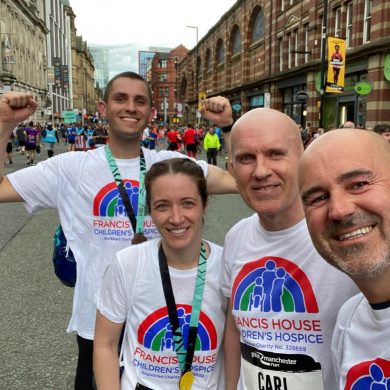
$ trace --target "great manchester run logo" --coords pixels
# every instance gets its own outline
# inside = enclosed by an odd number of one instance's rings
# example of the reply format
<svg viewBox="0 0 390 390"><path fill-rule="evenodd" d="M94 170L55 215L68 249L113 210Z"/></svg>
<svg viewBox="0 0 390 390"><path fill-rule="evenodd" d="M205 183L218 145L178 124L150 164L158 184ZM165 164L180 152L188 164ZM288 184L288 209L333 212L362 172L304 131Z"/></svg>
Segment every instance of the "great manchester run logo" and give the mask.
<svg viewBox="0 0 390 390"><path fill-rule="evenodd" d="M360 363L352 367L348 372L345 385L344 390L390 390L390 361L379 358L377 359Z"/></svg>
<svg viewBox="0 0 390 390"><path fill-rule="evenodd" d="M288 260L282 258L269 256L246 264L241 270L235 279L232 290L233 306L234 310L252 312L256 311L265 312L275 312L318 313L318 307L315 295L310 282L305 273L294 263Z"/></svg>
<svg viewBox="0 0 390 390"><path fill-rule="evenodd" d="M166 307L162 307L151 314L139 325L137 337L139 344L152 351L161 352L169 350L175 351L172 332L167 309ZM196 342L195 351L211 351L217 349L217 334L215 326L207 315L201 311L199 321L197 338ZM184 345L188 345L188 336L191 313L191 305L179 304L177 307L178 318L184 341Z"/></svg>

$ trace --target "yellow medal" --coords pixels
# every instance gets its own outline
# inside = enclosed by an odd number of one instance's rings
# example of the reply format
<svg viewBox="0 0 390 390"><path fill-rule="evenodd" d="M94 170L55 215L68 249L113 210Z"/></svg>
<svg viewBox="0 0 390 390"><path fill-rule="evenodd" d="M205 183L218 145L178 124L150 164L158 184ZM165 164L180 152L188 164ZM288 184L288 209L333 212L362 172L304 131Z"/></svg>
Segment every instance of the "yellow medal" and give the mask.
<svg viewBox="0 0 390 390"><path fill-rule="evenodd" d="M179 383L179 389L182 390L190 390L194 381L194 373L193 375L192 371L186 371L181 377Z"/></svg>

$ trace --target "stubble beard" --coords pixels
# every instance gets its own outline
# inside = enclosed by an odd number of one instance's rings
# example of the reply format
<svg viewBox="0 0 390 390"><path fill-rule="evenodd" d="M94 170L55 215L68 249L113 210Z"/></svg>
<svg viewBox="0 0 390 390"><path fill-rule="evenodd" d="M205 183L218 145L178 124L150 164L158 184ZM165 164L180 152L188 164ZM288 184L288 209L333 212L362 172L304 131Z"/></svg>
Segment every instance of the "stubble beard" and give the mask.
<svg viewBox="0 0 390 390"><path fill-rule="evenodd" d="M319 252L323 258L327 260L332 265L354 279L372 279L384 273L390 268L390 235L386 234L383 227L383 221L377 216L373 214L360 213L351 216L344 221L330 222L324 234L323 240L329 243L338 231L357 226L360 224L375 225L375 229L378 229L381 241L381 246L372 247L367 243L358 243L341 248L333 249L331 245L324 247L319 243L320 248Z"/></svg>

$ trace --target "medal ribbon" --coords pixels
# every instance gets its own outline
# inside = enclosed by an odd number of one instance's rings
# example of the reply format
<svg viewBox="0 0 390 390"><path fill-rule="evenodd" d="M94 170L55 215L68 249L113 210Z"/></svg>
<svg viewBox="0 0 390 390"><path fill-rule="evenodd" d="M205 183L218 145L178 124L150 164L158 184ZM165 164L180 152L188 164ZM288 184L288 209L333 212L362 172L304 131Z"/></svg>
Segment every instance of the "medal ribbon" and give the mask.
<svg viewBox="0 0 390 390"><path fill-rule="evenodd" d="M135 217L134 211L131 204L128 194L124 186L122 178L118 167L108 144L106 144L104 148L105 148L105 152L107 161L123 201L135 235L136 233L143 234L143 227L145 215L146 192L144 184L144 180L146 172L146 165L144 155L141 147L140 152L140 173L139 184L138 207L137 216Z"/></svg>
<svg viewBox="0 0 390 390"><path fill-rule="evenodd" d="M206 250L205 245L202 240L198 264L197 273L193 298L189 331L188 338L188 344L185 348L183 337L178 318L176 305L171 282L167 260L161 243L159 250L159 260L160 272L165 299L167 306L173 337L175 348L179 363L180 369L183 374L191 369L196 343L200 311L203 298L204 288L206 277L207 264L206 259Z"/></svg>

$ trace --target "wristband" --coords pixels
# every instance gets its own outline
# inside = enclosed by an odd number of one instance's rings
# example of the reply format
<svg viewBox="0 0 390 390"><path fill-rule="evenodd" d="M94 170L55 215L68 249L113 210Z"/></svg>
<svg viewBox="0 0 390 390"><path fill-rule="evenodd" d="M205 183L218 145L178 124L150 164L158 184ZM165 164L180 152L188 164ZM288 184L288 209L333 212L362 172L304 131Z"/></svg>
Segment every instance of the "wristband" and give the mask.
<svg viewBox="0 0 390 390"><path fill-rule="evenodd" d="M234 121L232 124L227 126L221 127L221 131L224 133L230 132L234 124Z"/></svg>

